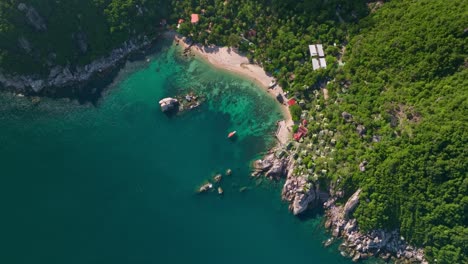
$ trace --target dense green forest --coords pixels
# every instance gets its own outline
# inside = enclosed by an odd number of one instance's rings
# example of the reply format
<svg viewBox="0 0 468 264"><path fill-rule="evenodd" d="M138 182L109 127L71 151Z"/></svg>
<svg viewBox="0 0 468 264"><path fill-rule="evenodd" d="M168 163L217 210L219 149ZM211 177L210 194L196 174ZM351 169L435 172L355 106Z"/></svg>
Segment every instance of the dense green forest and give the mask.
<svg viewBox="0 0 468 264"><path fill-rule="evenodd" d="M441 263L466 263L468 254L468 179L467 175L468 111L468 59L466 55L468 14L467 1L397 1L368 3L364 1L212 1L174 1L174 20L179 17L186 18L192 13L202 13L199 24L184 22L178 30L197 42L237 47L275 76L291 95L306 102L302 109L295 105L291 111L296 120L309 116L309 136L301 145L297 161L297 172L310 174L309 180L325 182L338 179L348 197L358 188L362 188L361 203L354 215L363 231L377 228L398 229L406 240L413 244L424 247L429 261ZM325 46L328 68L313 71L308 52L308 44L321 43ZM359 163L367 161L364 172L359 169ZM327 88L328 98L324 97L321 88Z"/></svg>
<svg viewBox="0 0 468 264"><path fill-rule="evenodd" d="M69 0L65 1L45 0L2 0L0 4L0 69L7 72L25 74L47 74L50 67L54 65L81 65L108 54L110 50L120 45L126 40L141 34L153 35L159 27L160 20L169 11L168 0Z"/></svg>
<svg viewBox="0 0 468 264"><path fill-rule="evenodd" d="M362 187L361 202L354 214L362 231L376 228L397 229L408 242L424 248L429 261L441 263L468 263L468 179L467 175L468 111L468 65L467 48L468 2L461 0L402 0L371 2L360 0L205 0L196 1L134 0L74 0L66 1L30 0L22 2L34 7L46 26L32 26L19 6L21 1L9 0L0 2L0 68L11 72L24 73L46 73L49 65L58 64L80 65L101 56L127 39L140 34L153 34L164 16L174 28L180 18L185 20L177 30L199 43L230 46L237 48L276 77L289 96L305 102L291 109L295 120L307 117L309 133L297 151L297 173L309 173L309 180L325 184L338 180L346 195L341 202ZM308 44L323 43L328 67L313 71ZM193 24L189 21L192 13L200 14L200 22ZM86 39L87 48L79 47L77 39ZM366 164L364 172L359 166L364 160Z"/></svg>

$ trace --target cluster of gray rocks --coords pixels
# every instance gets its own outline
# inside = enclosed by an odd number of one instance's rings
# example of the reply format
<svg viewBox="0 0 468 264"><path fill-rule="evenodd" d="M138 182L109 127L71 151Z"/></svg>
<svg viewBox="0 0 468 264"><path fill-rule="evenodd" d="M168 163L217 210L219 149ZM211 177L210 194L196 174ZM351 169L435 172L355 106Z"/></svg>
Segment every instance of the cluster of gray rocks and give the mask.
<svg viewBox="0 0 468 264"><path fill-rule="evenodd" d="M396 263L428 263L424 258L424 253L422 249L415 248L407 244L404 239L400 236L397 230L390 231L378 230L374 230L368 233L361 233L359 230L357 220L351 217L353 212L359 204L359 197L361 190L357 190L347 201L344 205L336 205L336 200L344 195L343 190L334 190L334 185L332 184L330 190L326 191L321 190L318 184L309 180L306 175L294 175L294 159L287 155L279 157L271 150L264 158L254 162L253 166L254 170L251 176L256 176L264 175L271 179L278 179L282 177L287 177L282 190L282 199L289 203L289 208L294 215L299 215L308 209L319 206L323 206L326 211L326 218L325 227L331 231L332 237L325 245L327 246L334 242L334 238L342 238L343 242L339 247L342 255L351 258L354 262L371 257L379 257L387 261L391 260Z"/></svg>

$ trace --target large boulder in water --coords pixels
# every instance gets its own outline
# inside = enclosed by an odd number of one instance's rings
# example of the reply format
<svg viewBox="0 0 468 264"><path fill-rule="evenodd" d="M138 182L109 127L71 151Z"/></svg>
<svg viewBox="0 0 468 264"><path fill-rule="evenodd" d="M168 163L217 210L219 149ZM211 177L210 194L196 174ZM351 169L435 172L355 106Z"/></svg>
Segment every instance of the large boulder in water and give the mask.
<svg viewBox="0 0 468 264"><path fill-rule="evenodd" d="M168 97L169 98L165 98L159 101L160 107L161 105L161 110L164 112L169 112L177 110L178 108L179 103L177 99L172 98Z"/></svg>

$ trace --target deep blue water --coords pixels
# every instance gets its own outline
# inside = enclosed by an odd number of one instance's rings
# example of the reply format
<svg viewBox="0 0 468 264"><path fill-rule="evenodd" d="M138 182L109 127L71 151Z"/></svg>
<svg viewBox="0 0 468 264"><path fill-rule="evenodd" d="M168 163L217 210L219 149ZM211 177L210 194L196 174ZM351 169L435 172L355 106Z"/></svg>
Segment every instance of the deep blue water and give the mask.
<svg viewBox="0 0 468 264"><path fill-rule="evenodd" d="M200 61L179 59L176 48L172 47L150 57L150 62L129 63L97 106L81 105L73 101L44 99L38 104L32 104L30 98L19 98L7 93L0 93L0 209L0 263L45 263L49 264L118 263L350 263L338 254L336 246L325 249L321 243L326 239L321 216L315 216L302 220L289 214L286 205L280 201L281 184L250 178L250 162L275 143L273 136L276 121L282 119L277 103L253 83L214 69ZM163 97L180 94L191 90L206 97L206 102L197 110L170 118L160 112L157 101ZM233 170L232 176L225 176L220 184L226 193L221 197L216 192L196 195L194 190L217 173L224 173L229 167ZM226 139L227 132L237 129L239 138L234 142ZM248 187L246 192L238 192L241 187Z"/></svg>

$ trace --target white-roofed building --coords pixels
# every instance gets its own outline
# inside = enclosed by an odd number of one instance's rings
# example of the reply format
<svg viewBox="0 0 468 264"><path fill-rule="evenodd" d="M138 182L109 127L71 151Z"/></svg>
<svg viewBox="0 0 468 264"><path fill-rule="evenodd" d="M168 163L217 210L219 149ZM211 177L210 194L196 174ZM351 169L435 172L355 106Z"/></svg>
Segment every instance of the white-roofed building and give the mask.
<svg viewBox="0 0 468 264"><path fill-rule="evenodd" d="M317 47L317 52L319 56L320 57L324 57L324 53L322 44L318 44L316 45Z"/></svg>
<svg viewBox="0 0 468 264"><path fill-rule="evenodd" d="M318 59L314 58L313 57L312 62L313 70L316 70L320 68L320 65Z"/></svg>
<svg viewBox="0 0 468 264"><path fill-rule="evenodd" d="M309 45L310 56L312 57L317 56L318 53L317 52L316 46L314 45Z"/></svg>
<svg viewBox="0 0 468 264"><path fill-rule="evenodd" d="M320 67L325 68L327 67L325 58L319 58L320 66Z"/></svg>

